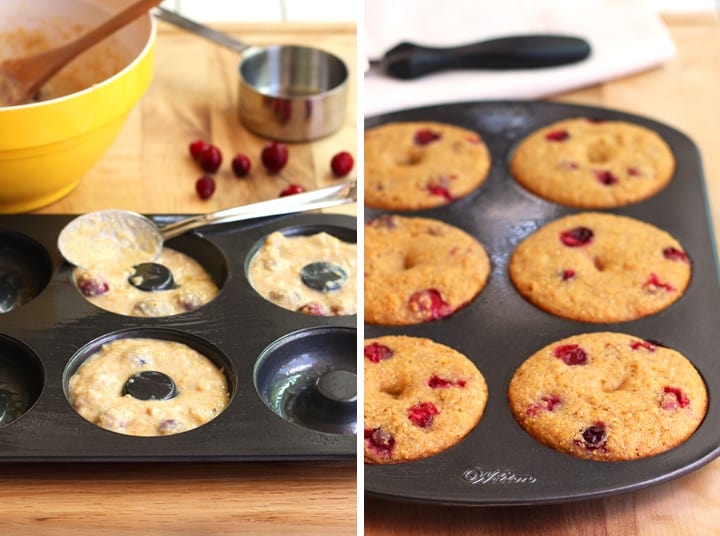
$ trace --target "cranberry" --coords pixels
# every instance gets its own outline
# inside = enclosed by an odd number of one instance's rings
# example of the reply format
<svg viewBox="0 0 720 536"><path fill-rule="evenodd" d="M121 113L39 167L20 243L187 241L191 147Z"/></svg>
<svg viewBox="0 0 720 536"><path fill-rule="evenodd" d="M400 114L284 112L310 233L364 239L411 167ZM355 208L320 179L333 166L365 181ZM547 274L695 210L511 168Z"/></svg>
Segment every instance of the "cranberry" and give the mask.
<svg viewBox="0 0 720 536"><path fill-rule="evenodd" d="M448 202L455 200L453 196L445 186L437 185L428 185L427 188L428 192L432 195L443 197Z"/></svg>
<svg viewBox="0 0 720 536"><path fill-rule="evenodd" d="M264 146L261 152L261 160L268 171L275 174L285 167L288 160L288 150L287 145L276 141L271 141L270 143Z"/></svg>
<svg viewBox="0 0 720 536"><path fill-rule="evenodd" d="M569 134L567 130L554 130L547 133L545 137L547 141L555 141L557 142L564 141L569 138Z"/></svg>
<svg viewBox="0 0 720 536"><path fill-rule="evenodd" d="M376 342L372 343L364 347L364 357L374 363L378 363L379 361L388 359L395 353L392 349L384 345L382 345Z"/></svg>
<svg viewBox="0 0 720 536"><path fill-rule="evenodd" d="M415 144L422 146L426 145L441 138L441 135L428 129L422 129L417 131L416 131L414 139Z"/></svg>
<svg viewBox="0 0 720 536"><path fill-rule="evenodd" d="M157 428L158 432L163 435L168 435L178 433L185 430L186 427L183 422L173 419L167 419L160 422Z"/></svg>
<svg viewBox="0 0 720 536"><path fill-rule="evenodd" d="M637 341L633 341L630 345L632 350L639 350L641 347L649 352L655 352L657 345L650 341L644 340L639 340Z"/></svg>
<svg viewBox="0 0 720 536"><path fill-rule="evenodd" d="M440 412L436 406L431 402L419 402L408 409L408 417L410 421L417 426L423 428L429 428L432 424L435 415L438 415Z"/></svg>
<svg viewBox="0 0 720 536"><path fill-rule="evenodd" d="M682 251L674 247L670 246L663 249L662 253L665 258L669 260L681 261L685 262L689 262L688 256Z"/></svg>
<svg viewBox="0 0 720 536"><path fill-rule="evenodd" d="M394 448L395 440L392 434L380 428L369 429L365 427L364 432L364 438L367 442L368 446L377 453L383 456L387 457L391 456L393 448Z"/></svg>
<svg viewBox="0 0 720 536"><path fill-rule="evenodd" d="M573 366L578 365L583 365L587 364L587 354L578 344L569 344L567 345L561 345L554 348L553 352L553 356L562 360L567 365Z"/></svg>
<svg viewBox="0 0 720 536"><path fill-rule="evenodd" d="M594 174L597 180L602 184L606 186L610 186L617 183L619 179L611 172L606 170L600 170L602 171L595 170Z"/></svg>
<svg viewBox="0 0 720 536"><path fill-rule="evenodd" d="M222 161L222 155L219 149L213 145L209 145L201 150L198 157L198 162L203 170L209 173L215 173L218 169Z"/></svg>
<svg viewBox="0 0 720 536"><path fill-rule="evenodd" d="M190 311L194 310L198 308L202 305L202 298L198 295L191 292L185 292L178 296L178 303L184 311Z"/></svg>
<svg viewBox="0 0 720 536"><path fill-rule="evenodd" d="M77 285L82 294L86 297L93 297L102 295L109 291L109 286L107 282L101 279L92 277L91 275L83 274L77 279Z"/></svg>
<svg viewBox="0 0 720 536"><path fill-rule="evenodd" d="M561 404L562 402L561 398L557 395L552 394L554 395L542 396L539 402L531 405L527 408L526 413L531 416L537 415L542 411L547 411L551 412L555 410L555 408Z"/></svg>
<svg viewBox="0 0 720 536"><path fill-rule="evenodd" d="M607 432L604 423L601 422L597 422L588 427L582 432L582 436L586 450L596 450L600 449L604 450L607 437Z"/></svg>
<svg viewBox="0 0 720 536"><path fill-rule="evenodd" d="M331 161L331 169L333 174L338 178L346 176L352 169L354 165L354 160L351 154L345 150L334 155Z"/></svg>
<svg viewBox="0 0 720 536"><path fill-rule="evenodd" d="M574 270L570 269L566 269L562 271L562 281L566 281L575 277L576 276L576 272Z"/></svg>
<svg viewBox="0 0 720 536"><path fill-rule="evenodd" d="M302 193L306 191L302 185L292 183L294 184L289 185L284 189L280 192L279 196L282 197Z"/></svg>
<svg viewBox="0 0 720 536"><path fill-rule="evenodd" d="M626 171L629 176L641 176L642 172L636 167L634 166L630 166Z"/></svg>
<svg viewBox="0 0 720 536"><path fill-rule="evenodd" d="M580 226L578 227L564 231L560 234L560 239L563 244L569 247L578 247L586 245L592 241L594 234L592 230L585 227Z"/></svg>
<svg viewBox="0 0 720 536"><path fill-rule="evenodd" d="M208 199L212 196L215 191L216 185L214 180L212 176L208 175L204 175L197 179L195 186L196 191L198 195L201 199Z"/></svg>
<svg viewBox="0 0 720 536"><path fill-rule="evenodd" d="M671 284L662 282L655 273L651 273L647 281L643 284L643 288L648 292L655 292L656 290L661 288L669 292L676 290Z"/></svg>
<svg viewBox="0 0 720 536"><path fill-rule="evenodd" d="M428 320L436 320L450 315L453 311L447 302L444 301L439 291L432 289L418 291L411 295L409 301L409 305L411 310L430 314Z"/></svg>
<svg viewBox="0 0 720 536"><path fill-rule="evenodd" d="M201 139L193 141L189 146L189 151L193 159L197 161L200 157L200 153L207 148L210 144L205 141Z"/></svg>
<svg viewBox="0 0 720 536"><path fill-rule="evenodd" d="M457 380L455 381L447 379L442 378L436 375L434 375L428 379L428 386L434 389L439 388L446 388L455 386L459 387L464 388L467 382L464 380Z"/></svg>
<svg viewBox="0 0 720 536"><path fill-rule="evenodd" d="M306 314L316 316L327 316L327 312L325 310L322 305L316 302L310 302L299 307L297 311Z"/></svg>
<svg viewBox="0 0 720 536"><path fill-rule="evenodd" d="M661 398L660 405L661 408L667 410L676 410L678 407L683 408L689 406L690 400L687 396L681 389L674 387L666 386L663 390L663 394Z"/></svg>
<svg viewBox="0 0 720 536"><path fill-rule="evenodd" d="M231 165L234 175L239 178L245 177L249 174L251 167L251 162L249 158L243 154L239 153L234 156Z"/></svg>

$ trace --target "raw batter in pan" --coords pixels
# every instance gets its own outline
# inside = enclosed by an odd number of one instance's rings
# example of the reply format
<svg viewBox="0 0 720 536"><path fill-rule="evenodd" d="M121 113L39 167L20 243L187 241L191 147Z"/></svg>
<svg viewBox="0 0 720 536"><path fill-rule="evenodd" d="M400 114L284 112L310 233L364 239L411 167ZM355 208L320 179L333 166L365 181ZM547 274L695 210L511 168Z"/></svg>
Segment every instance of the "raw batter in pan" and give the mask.
<svg viewBox="0 0 720 536"><path fill-rule="evenodd" d="M344 242L329 234L323 232L308 236L285 236L278 231L270 235L251 261L248 272L250 282L257 292L270 301L284 308L312 315L329 316L352 315L356 313L357 263L357 244Z"/></svg>
<svg viewBox="0 0 720 536"><path fill-rule="evenodd" d="M138 436L155 436L175 434L196 428L212 420L224 410L229 401L228 385L225 375L212 361L188 346L177 342L144 338L126 338L113 341L104 345L99 352L87 359L69 380L69 398L74 409L84 418L102 428L123 434Z"/></svg>
<svg viewBox="0 0 720 536"><path fill-rule="evenodd" d="M169 316L193 310L207 303L217 295L218 289L216 284L200 264L185 254L168 248L164 248L155 263L165 266L171 272L174 284L163 290L146 291L136 287L138 278L135 267L116 264L105 264L89 269L77 268L73 271L76 286L83 296L96 306L116 313L128 316L156 317Z"/></svg>

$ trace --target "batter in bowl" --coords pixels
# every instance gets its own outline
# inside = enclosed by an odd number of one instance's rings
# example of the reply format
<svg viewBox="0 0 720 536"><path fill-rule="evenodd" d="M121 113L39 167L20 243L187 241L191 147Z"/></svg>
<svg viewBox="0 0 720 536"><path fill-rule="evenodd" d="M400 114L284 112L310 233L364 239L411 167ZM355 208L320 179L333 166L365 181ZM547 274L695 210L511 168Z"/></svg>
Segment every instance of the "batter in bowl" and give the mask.
<svg viewBox="0 0 720 536"><path fill-rule="evenodd" d="M202 426L219 415L230 402L226 376L212 361L187 345L178 342L145 338L126 338L113 341L102 346L101 350L87 359L70 379L68 392L71 405L84 418L102 428L123 434L138 436L156 436L176 434Z"/></svg>
<svg viewBox="0 0 720 536"><path fill-rule="evenodd" d="M164 248L155 262L168 268L172 274L175 284L170 288L164 290L144 291L131 284L135 270L132 266L109 264L103 264L87 269L77 267L74 271L74 278L76 286L83 296L96 306L109 311L128 316L156 317L169 316L193 310L207 303L217 295L218 287L202 266L189 256L169 248Z"/></svg>
<svg viewBox="0 0 720 536"><path fill-rule="evenodd" d="M268 236L265 242L252 259L248 271L249 280L254 289L266 299L286 309L319 316L336 316L356 314L357 262L357 244L344 242L329 234L323 232L308 236L285 236L278 231Z"/></svg>

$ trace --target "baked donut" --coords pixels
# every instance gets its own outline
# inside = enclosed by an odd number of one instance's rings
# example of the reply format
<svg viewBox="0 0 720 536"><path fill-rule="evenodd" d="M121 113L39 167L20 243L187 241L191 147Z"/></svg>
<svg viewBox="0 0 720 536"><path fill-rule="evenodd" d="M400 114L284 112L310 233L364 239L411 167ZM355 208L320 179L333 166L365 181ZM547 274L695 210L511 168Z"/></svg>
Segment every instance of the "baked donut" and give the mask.
<svg viewBox="0 0 720 536"><path fill-rule="evenodd" d="M606 208L620 206L644 200L664 188L673 176L675 161L670 147L657 133L645 127L621 121L603 121L584 118L564 119L538 130L520 142L511 159L511 173L520 184L533 193L552 202L582 208Z"/></svg>
<svg viewBox="0 0 720 536"><path fill-rule="evenodd" d="M667 233L647 223L628 217L610 214L589 212L567 216L549 223L521 242L512 255L509 266L510 277L517 290L528 300L542 309L560 317L589 322L616 322L634 320L657 312L668 307L682 296L689 283L691 272L691 262L679 242Z"/></svg>
<svg viewBox="0 0 720 536"><path fill-rule="evenodd" d="M707 390L700 375L687 358L678 352L655 343L625 334L601 332L573 336L548 345L527 359L516 371L509 384L508 395L511 410L522 427L537 440L555 449L581 458L612 461L638 459L666 451L685 441L700 425L707 410Z"/></svg>
<svg viewBox="0 0 720 536"><path fill-rule="evenodd" d="M365 459L367 463L387 464L411 461L431 456L449 448L461 440L476 426L483 414L488 396L486 383L481 373L469 359L453 349L428 339L403 336L386 336L365 341L364 354L364 446Z"/></svg>
<svg viewBox="0 0 720 536"><path fill-rule="evenodd" d="M404 122L386 124L366 131L364 150L365 206L396 211L425 209L444 205L464 196L478 188L486 179L490 166L490 156L487 148L477 133L452 125L433 122Z"/></svg>
<svg viewBox="0 0 720 536"><path fill-rule="evenodd" d="M422 218L410 218L393 215L384 215L368 223L365 228L365 321L372 324L393 325L407 325L428 322L448 316L471 301L485 286L490 270L490 262L482 245L464 231L438 220Z"/></svg>

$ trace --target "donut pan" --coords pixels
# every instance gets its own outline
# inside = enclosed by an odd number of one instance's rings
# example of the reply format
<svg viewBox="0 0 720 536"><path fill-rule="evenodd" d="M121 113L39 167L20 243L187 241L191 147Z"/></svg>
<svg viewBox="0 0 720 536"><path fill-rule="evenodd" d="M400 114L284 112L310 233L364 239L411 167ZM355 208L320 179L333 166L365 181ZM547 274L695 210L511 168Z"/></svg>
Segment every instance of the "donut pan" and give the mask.
<svg viewBox="0 0 720 536"><path fill-rule="evenodd" d="M487 287L467 307L446 318L421 325L401 327L365 325L365 338L395 334L427 337L464 353L477 365L488 383L489 395L486 411L478 425L457 445L437 455L422 460L394 465L365 465L365 491L371 496L408 501L483 506L551 503L606 496L663 482L701 467L720 454L720 353L716 345L720 296L714 241L712 237L700 155L692 140L674 128L642 117L608 109L544 102L487 101L413 109L367 118L365 129L394 121L440 121L477 131L486 142L494 160L487 181L472 194L440 208L399 214L439 219L469 232L485 246L493 264ZM515 291L507 272L510 255L519 242L547 222L578 210L553 204L526 191L509 174L509 160L517 143L532 131L557 120L574 117L625 120L654 129L668 142L676 157L676 170L670 185L647 201L608 211L647 221L677 237L692 259L693 273L687 293L665 311L639 320L612 324L585 323L558 318L531 305ZM686 442L668 452L635 461L613 462L586 461L556 451L537 442L518 425L507 404L507 387L516 368L540 348L575 333L615 331L661 342L687 356L703 376L709 392L709 409L701 426ZM383 213L366 208L366 220Z"/></svg>
<svg viewBox="0 0 720 536"><path fill-rule="evenodd" d="M324 231L348 242L356 242L356 220L346 215L305 214L232 225L217 226L205 234L195 233L171 239L166 245L189 255L206 268L220 288L220 293L208 304L191 312L164 318L133 318L105 311L87 302L71 282L72 266L64 262L55 244L59 231L73 216L25 215L0 217L0 311L0 396L0 461L194 461L355 460L356 428L355 388L357 316L321 317L285 310L262 298L249 284L246 274L247 264L266 236L275 230L287 235L306 235ZM101 344L122 337L150 337L185 343L215 362L227 376L231 397L228 407L211 422L185 433L156 437L135 437L104 430L80 417L71 406L66 395L68 378ZM179 217L166 215L152 217L161 225Z"/></svg>

